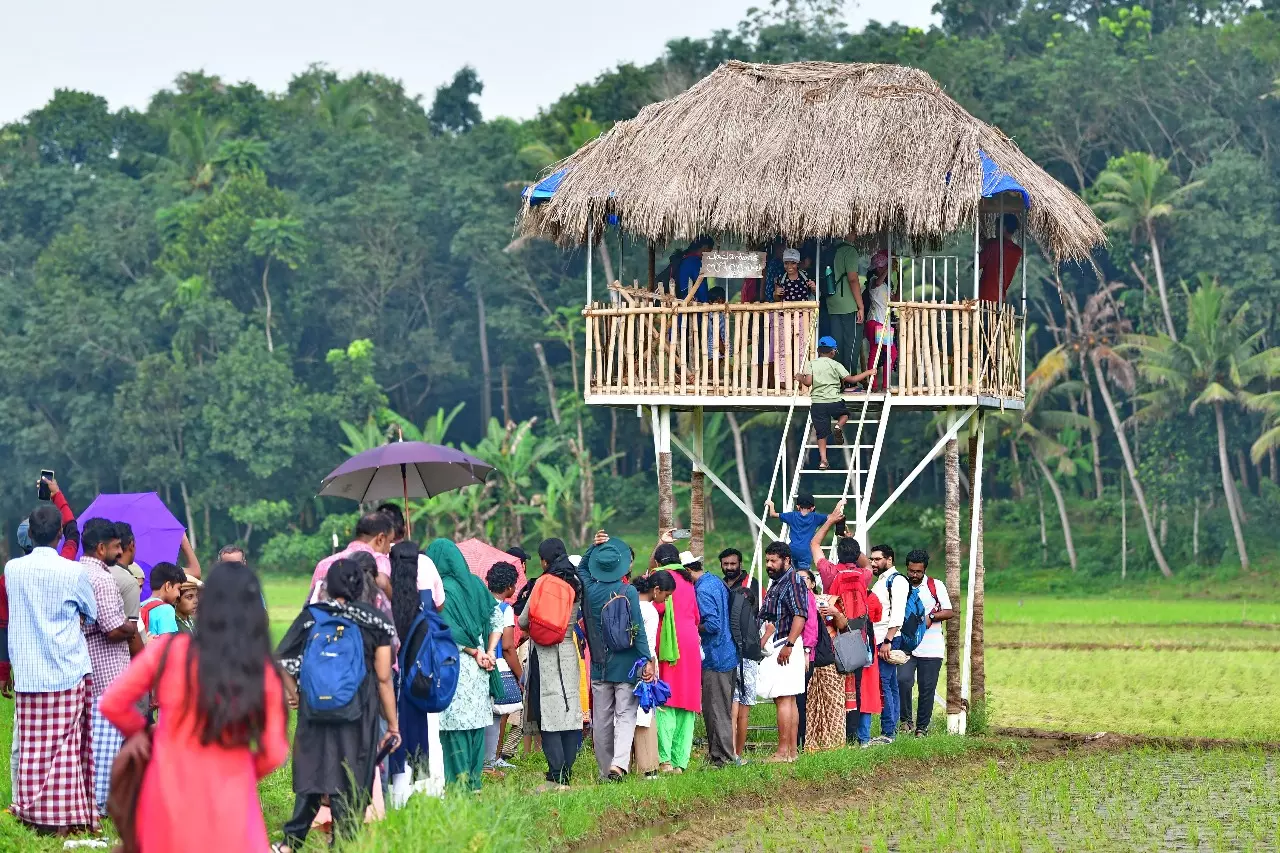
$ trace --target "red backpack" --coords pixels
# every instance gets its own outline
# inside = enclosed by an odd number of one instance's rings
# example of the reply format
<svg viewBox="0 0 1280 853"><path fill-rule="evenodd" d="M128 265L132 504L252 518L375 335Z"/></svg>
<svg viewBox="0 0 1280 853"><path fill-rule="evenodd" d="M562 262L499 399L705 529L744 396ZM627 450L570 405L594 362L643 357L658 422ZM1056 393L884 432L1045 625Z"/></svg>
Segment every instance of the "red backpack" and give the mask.
<svg viewBox="0 0 1280 853"><path fill-rule="evenodd" d="M572 614L574 602L574 592L572 586L561 578L547 574L537 578L528 602L529 622L529 635L535 643L545 646L555 646L564 640Z"/></svg>

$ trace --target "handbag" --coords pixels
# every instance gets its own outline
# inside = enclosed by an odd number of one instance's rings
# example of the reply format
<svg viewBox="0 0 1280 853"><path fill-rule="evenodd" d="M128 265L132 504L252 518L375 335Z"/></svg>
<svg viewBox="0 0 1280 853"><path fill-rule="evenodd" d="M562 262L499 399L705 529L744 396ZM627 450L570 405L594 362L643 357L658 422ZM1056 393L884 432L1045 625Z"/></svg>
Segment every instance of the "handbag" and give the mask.
<svg viewBox="0 0 1280 853"><path fill-rule="evenodd" d="M120 836L120 844L114 849L119 853L137 853L138 849L136 834L137 805L144 778L152 756L152 733L150 727L145 728L127 738L117 753L110 770L110 782L107 803L107 812ZM148 696L155 695L162 675L166 666L174 635L170 635L163 650Z"/></svg>
<svg viewBox="0 0 1280 853"><path fill-rule="evenodd" d="M502 670L501 675L503 690L503 696L494 698L494 713L500 716L512 713L522 708L523 696L521 692L519 682L514 673L508 670Z"/></svg>
<svg viewBox="0 0 1280 853"><path fill-rule="evenodd" d="M845 630L837 633L833 640L835 663L837 672L844 675L855 674L874 662L874 650L867 638L866 617L859 617L850 621Z"/></svg>

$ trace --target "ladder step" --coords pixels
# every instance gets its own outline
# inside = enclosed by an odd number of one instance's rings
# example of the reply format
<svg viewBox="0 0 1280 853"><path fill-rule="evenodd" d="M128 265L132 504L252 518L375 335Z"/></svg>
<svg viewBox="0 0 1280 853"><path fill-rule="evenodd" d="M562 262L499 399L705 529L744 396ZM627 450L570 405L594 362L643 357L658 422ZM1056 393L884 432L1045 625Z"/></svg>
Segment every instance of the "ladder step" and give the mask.
<svg viewBox="0 0 1280 853"><path fill-rule="evenodd" d="M856 494L851 494L847 495L841 494L814 494L811 496L817 499L844 499L861 497Z"/></svg>
<svg viewBox="0 0 1280 853"><path fill-rule="evenodd" d="M850 469L842 469L833 467L828 469L821 469L817 468L811 469L801 469L798 473L802 474L825 475L836 474L843 475L847 475Z"/></svg>

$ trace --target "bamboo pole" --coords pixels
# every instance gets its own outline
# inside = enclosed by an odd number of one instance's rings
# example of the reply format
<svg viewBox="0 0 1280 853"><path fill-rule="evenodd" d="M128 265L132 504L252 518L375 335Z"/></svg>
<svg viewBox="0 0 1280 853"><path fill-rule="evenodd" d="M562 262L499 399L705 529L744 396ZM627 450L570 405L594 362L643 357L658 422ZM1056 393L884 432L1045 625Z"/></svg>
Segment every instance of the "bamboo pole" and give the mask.
<svg viewBox="0 0 1280 853"><path fill-rule="evenodd" d="M786 308L780 308L774 303L735 303L731 305L692 304L669 307L659 306L609 307L590 308L585 312L587 316L620 316L646 313L659 314L663 313L683 315L724 312L727 308L729 313L767 313L816 310L820 307L818 301L785 302ZM894 306L911 305L929 305L933 303L916 303L896 302Z"/></svg>
<svg viewBox="0 0 1280 853"><path fill-rule="evenodd" d="M688 323L689 317L682 312L677 317L680 327L680 394L688 394L689 367L688 352L688 340L689 334Z"/></svg>

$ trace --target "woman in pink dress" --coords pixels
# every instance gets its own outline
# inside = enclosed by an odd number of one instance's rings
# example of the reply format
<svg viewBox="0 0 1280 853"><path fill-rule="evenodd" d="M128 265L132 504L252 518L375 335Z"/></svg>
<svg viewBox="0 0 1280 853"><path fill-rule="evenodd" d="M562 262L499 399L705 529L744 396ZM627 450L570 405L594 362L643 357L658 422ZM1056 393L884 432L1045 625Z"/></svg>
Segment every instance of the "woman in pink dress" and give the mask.
<svg viewBox="0 0 1280 853"><path fill-rule="evenodd" d="M201 596L199 625L195 634L172 634L153 642L106 691L101 700L101 714L128 738L145 730L147 722L136 705L155 686L160 713L151 741L151 756L141 785L133 828L140 853L225 853L230 850L263 853L269 849L256 783L282 764L288 755L285 698L272 658L268 622L259 582L251 569L237 563L219 563L209 575Z"/></svg>
<svg viewBox="0 0 1280 853"><path fill-rule="evenodd" d="M672 694L666 705L657 709L656 722L660 768L663 772L681 773L688 768L695 722L702 709L702 668L700 639L698 628L700 618L694 586L687 570L681 567L680 554L672 543L660 544L654 555L654 563L670 573L676 588L663 605L655 605L663 620L674 619L679 656L675 663L667 662L659 653L659 677L670 686ZM660 628L660 648L662 632Z"/></svg>

